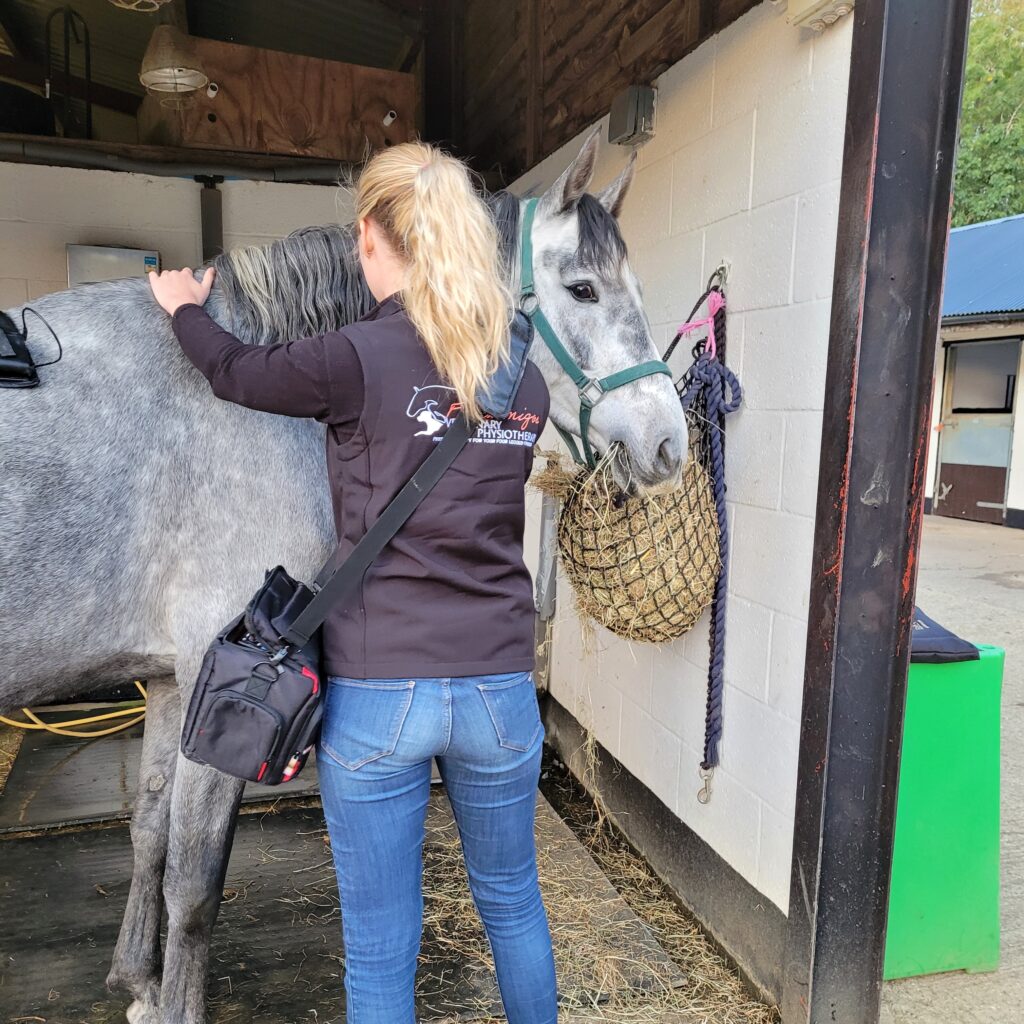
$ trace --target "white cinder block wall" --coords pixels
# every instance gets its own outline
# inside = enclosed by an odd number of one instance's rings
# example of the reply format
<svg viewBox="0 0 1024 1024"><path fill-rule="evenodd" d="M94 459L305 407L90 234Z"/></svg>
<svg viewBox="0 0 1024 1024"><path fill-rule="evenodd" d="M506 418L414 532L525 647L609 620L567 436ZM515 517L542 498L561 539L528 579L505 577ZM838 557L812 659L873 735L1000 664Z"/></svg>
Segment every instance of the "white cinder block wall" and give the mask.
<svg viewBox="0 0 1024 1024"><path fill-rule="evenodd" d="M707 656L707 622L668 646L630 645L599 629L592 649L584 650L568 587L563 579L553 647L552 694L672 810L783 911L787 911L809 580L852 24L847 17L820 36L793 28L775 7L763 3L674 66L659 79L656 136L640 150L639 169L620 222L660 348L670 339L722 258L732 262L728 289L728 361L745 386L745 405L728 423L727 468L731 546L724 736L711 804L698 804ZM577 153L582 135L516 182L516 191L546 188ZM595 182L602 187L622 168L628 153L605 142Z"/></svg>
<svg viewBox="0 0 1024 1024"><path fill-rule="evenodd" d="M8 308L67 286L66 243L124 246L159 250L164 268L200 265L202 251L199 206L200 185L188 178L170 178L96 170L0 163L0 308ZM299 227L350 220L345 196L331 187L262 182L228 181L221 186L225 248L267 242Z"/></svg>

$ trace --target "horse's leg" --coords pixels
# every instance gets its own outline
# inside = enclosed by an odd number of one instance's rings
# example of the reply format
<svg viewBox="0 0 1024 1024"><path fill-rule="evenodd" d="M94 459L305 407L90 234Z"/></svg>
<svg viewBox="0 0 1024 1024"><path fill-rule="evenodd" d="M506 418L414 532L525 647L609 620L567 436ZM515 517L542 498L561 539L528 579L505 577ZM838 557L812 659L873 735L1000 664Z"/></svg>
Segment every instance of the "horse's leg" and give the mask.
<svg viewBox="0 0 1024 1024"><path fill-rule="evenodd" d="M180 731L180 701L175 680L171 678L149 682L141 763L134 809L130 827L134 857L133 875L125 913L107 981L108 986L126 989L136 999L129 1013L129 1020L155 1019L159 1001L160 975L160 927L163 902L161 888L167 849L170 806Z"/></svg>
<svg viewBox="0 0 1024 1024"><path fill-rule="evenodd" d="M179 755L172 798L168 857L164 877L164 899L168 913L168 932L164 957L159 1020L164 1024L201 1024L205 1019L206 985L210 939L221 902L225 872L244 783L208 767L195 764Z"/></svg>

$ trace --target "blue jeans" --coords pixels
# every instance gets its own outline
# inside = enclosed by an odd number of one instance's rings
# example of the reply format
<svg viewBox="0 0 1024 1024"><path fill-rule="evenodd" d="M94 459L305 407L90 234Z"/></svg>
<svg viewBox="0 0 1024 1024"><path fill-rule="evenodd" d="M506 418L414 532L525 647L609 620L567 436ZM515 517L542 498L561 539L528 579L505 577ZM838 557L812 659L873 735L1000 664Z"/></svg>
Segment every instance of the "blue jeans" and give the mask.
<svg viewBox="0 0 1024 1024"><path fill-rule="evenodd" d="M422 851L432 758L436 756L458 827L473 896L489 939L508 1024L555 1024L557 1018L555 973L550 935L537 881L534 816L544 732L530 672L476 677L408 679L330 679L317 765L341 897L345 958L346 1018L349 1024L415 1024L413 989L422 928Z"/></svg>

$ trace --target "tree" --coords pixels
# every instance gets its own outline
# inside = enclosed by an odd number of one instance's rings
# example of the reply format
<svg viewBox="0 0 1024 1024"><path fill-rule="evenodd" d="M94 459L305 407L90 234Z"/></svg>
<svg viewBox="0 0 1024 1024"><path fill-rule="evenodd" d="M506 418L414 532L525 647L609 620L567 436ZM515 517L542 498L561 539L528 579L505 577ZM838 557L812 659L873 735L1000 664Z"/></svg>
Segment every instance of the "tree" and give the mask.
<svg viewBox="0 0 1024 1024"><path fill-rule="evenodd" d="M974 0L971 19L960 128L960 140L956 171L953 225L959 226L1024 212L1024 0Z"/></svg>

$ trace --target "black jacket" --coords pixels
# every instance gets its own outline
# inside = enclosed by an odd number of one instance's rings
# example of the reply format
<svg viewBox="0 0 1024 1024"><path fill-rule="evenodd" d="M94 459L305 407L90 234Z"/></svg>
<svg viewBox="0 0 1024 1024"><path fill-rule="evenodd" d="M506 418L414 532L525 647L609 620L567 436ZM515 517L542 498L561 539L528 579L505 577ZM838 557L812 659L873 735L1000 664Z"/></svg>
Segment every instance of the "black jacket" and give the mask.
<svg viewBox="0 0 1024 1024"><path fill-rule="evenodd" d="M531 580L523 562L524 486L531 470L534 444L547 419L549 401L545 383L536 367L529 363L511 413L503 420L485 419L453 465L366 574L360 589L330 613L323 630L327 673L357 678L448 677L531 670L534 665L534 616ZM350 550L442 437L457 408L454 390L444 384L397 298L393 296L341 331L277 345L249 347L218 326L198 305L184 306L174 316L174 330L186 355L207 378L218 396L248 407L281 414L316 418L328 425L327 460L336 527L343 554Z"/></svg>

